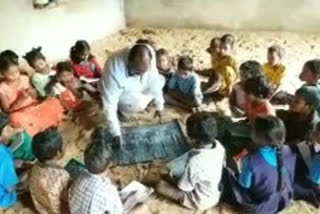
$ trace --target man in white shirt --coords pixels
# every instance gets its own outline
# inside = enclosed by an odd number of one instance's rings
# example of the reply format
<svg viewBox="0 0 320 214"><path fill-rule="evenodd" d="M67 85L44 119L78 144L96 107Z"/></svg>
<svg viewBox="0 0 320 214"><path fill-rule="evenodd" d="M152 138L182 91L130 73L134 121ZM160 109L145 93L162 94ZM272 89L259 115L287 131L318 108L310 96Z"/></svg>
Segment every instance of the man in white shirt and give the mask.
<svg viewBox="0 0 320 214"><path fill-rule="evenodd" d="M154 50L149 46L145 44L137 44L132 47L123 49L117 52L106 61L104 68L104 72L101 81L101 92L103 104L103 110L109 125L109 130L112 135L121 137L121 129L118 117L118 112L119 112L125 115L143 111L151 101L154 101L156 108L155 116L161 117L161 113L163 109L164 102L162 90L164 86L165 82L164 78L160 76L156 67L156 60Z"/></svg>

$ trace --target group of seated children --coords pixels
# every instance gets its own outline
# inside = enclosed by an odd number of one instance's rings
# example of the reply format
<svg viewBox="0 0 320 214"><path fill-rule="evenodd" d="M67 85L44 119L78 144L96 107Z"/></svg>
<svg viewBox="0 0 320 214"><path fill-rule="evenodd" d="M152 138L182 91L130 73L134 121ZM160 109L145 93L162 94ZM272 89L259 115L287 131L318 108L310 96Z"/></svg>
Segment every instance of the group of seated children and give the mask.
<svg viewBox="0 0 320 214"><path fill-rule="evenodd" d="M302 142L310 151L309 162L305 162L305 155L298 152L291 144L286 145L286 128L282 120L275 116L258 116L252 124L251 135L253 149L241 159L235 159L235 165L227 163L227 155L224 146L217 140L219 125L211 113L200 112L192 115L186 121L187 134L193 147L189 152L167 164L168 172L155 186L157 193L177 202L188 209L208 209L215 206L221 201L234 206L237 210L247 213L276 213L287 207L293 199L306 200L318 208L320 204L319 180L319 150L320 122L318 122L312 131L309 138ZM36 209L40 214L49 213L108 213L112 214L133 213L150 213L143 204L130 208L126 207L126 202L121 199L121 195L107 176L107 170L111 162L110 156L111 152L106 144L113 144L114 138L105 136L107 133L98 128L92 135L92 141L84 152L84 160L87 171L85 171L75 179L71 179L67 171L58 165L64 151L63 141L62 137L56 130L50 129L35 135L31 146L32 154L38 161L31 169L29 181L29 189ZM8 207L16 201L15 187L19 181L15 171L14 161L15 156L6 146L0 145L0 152L7 160L1 163L1 173L8 175L1 177L0 181L3 188L1 206ZM4 126L1 132L3 136L8 128Z"/></svg>
<svg viewBox="0 0 320 214"><path fill-rule="evenodd" d="M267 57L268 61L263 67L258 61L250 60L242 63L238 69L236 62L232 55L235 39L231 34L227 34L219 38L215 36L207 50L211 55L212 69L200 73L209 77L208 82L201 82L195 71L192 58L184 55L178 59L176 72L168 52L164 49L159 49L156 53L158 70L166 78L165 99L168 104L198 111L205 98L228 97L233 116L247 118L239 122L229 119L224 125L214 113L200 112L192 114L186 121L187 134L193 147L190 151L167 164L168 174L154 187L158 193L173 200L190 209L208 209L215 206L221 201L234 205L243 212L265 214L276 213L287 207L292 199L302 199L320 207L320 166L320 120L318 115L320 107L320 88L318 82L320 75L320 60L310 60L304 64L300 79L306 83L290 97L289 109L276 111L270 100L279 95L280 84L285 74L285 66L280 63L285 51L279 46L269 47ZM98 128L92 136L92 140L84 153L84 160L87 171L74 180L58 163L63 155L64 149L62 136L55 130L49 128L60 123L64 111L80 108L85 97L95 96L97 92L95 81L101 77L101 68L90 52L88 42L80 40L70 50L70 61L59 62L53 69L49 66L40 48L33 49L23 57L35 71L30 78L20 70L17 54L9 50L0 53L0 70L1 74L0 89L0 152L1 156L0 169L0 209L10 208L16 201L16 190L24 179L22 171L37 159L29 172L28 185L36 210L41 214L80 213L104 213L115 214L148 212L144 206L128 207L109 178L105 176L111 161L111 152L106 144L111 145L117 140ZM247 138L251 143L241 146L237 154L229 154L231 144L240 142L241 138ZM227 132L237 138L233 143L225 138ZM245 130L246 134L238 134L239 130ZM19 178L15 168L19 168Z"/></svg>
<svg viewBox="0 0 320 214"><path fill-rule="evenodd" d="M23 56L34 71L29 78L19 66L18 56L12 50L7 50L0 53L0 70L1 74L0 83L0 110L10 114L11 124L15 127L22 127L32 136L51 127L57 126L62 119L64 110L75 109L79 108L84 100L88 99L92 96L96 95L97 91L95 82L101 75L101 68L95 59L90 53L90 48L87 42L80 40L71 48L70 55L71 61L59 62L52 70L41 51L41 47L32 49Z"/></svg>

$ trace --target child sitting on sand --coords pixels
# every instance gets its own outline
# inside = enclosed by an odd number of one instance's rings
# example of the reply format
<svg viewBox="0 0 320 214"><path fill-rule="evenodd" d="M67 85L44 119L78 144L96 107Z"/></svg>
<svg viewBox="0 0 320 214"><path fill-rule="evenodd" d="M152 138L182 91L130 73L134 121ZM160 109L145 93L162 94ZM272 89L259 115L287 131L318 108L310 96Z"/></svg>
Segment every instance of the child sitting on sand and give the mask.
<svg viewBox="0 0 320 214"><path fill-rule="evenodd" d="M63 155L63 140L61 135L57 131L49 129L34 136L34 141L32 145L32 151L34 155L38 160L31 170L29 183L31 196L36 209L41 214L62 214L60 213L69 214L68 201L68 191L71 180L67 171L61 167L57 165L57 161L61 159Z"/></svg>
<svg viewBox="0 0 320 214"><path fill-rule="evenodd" d="M0 139L0 194L0 211L8 208L13 206L16 202L17 200L16 191L15 193L16 186L19 182L19 179L16 173L15 168L14 157L12 153L11 149L7 148L6 143L3 139ZM7 118L3 118L1 114L0 116L0 132L2 136L3 134L3 129L7 126L6 124Z"/></svg>
<svg viewBox="0 0 320 214"><path fill-rule="evenodd" d="M309 139L301 144L305 149L300 150L297 156L296 173L294 187L294 196L296 200L305 200L313 205L318 208L320 207L320 191L319 187L320 183L320 152L319 148L320 144L320 122L318 122L312 132Z"/></svg>
<svg viewBox="0 0 320 214"><path fill-rule="evenodd" d="M75 43L75 45L71 48L70 53L70 57L73 64L73 69L74 73L77 78L92 79L96 79L101 77L101 68L95 57L90 53L91 49L87 41L83 40L80 40Z"/></svg>
<svg viewBox="0 0 320 214"><path fill-rule="evenodd" d="M14 159L17 161L34 161L35 159L32 152L32 138L27 132L20 128L15 128L10 125L10 122L8 114L0 112L0 142L5 143L12 150Z"/></svg>
<svg viewBox="0 0 320 214"><path fill-rule="evenodd" d="M301 81L302 81L308 86L314 86L316 90L319 95L319 100L320 98L320 85L318 81L319 81L320 75L320 59L314 59L308 61L304 64L303 69L299 77ZM320 104L319 107L317 109L318 114L320 115ZM320 103L320 100L317 101Z"/></svg>
<svg viewBox="0 0 320 214"><path fill-rule="evenodd" d="M7 56L0 55L0 72L4 78L0 83L0 106L1 110L7 113L10 113L10 122L15 127L20 127L27 131L32 136L41 131L53 126L57 126L62 119L64 110L58 99L53 98L48 99L40 103L37 99L37 92L33 88L30 83L29 77L21 74L17 60Z"/></svg>
<svg viewBox="0 0 320 214"><path fill-rule="evenodd" d="M211 39L210 45L206 50L207 53L210 54L211 60L211 69L207 69L202 71L196 71L198 74L209 77L209 78L215 73L215 69L217 61L220 55L220 51L221 41L219 37L215 37Z"/></svg>
<svg viewBox="0 0 320 214"><path fill-rule="evenodd" d="M220 199L220 190L219 186L221 178L222 170L225 158L225 151L222 145L215 139L217 135L217 125L215 120L209 113L197 113L192 115L187 119L186 126L188 135L193 142L194 149L187 153L188 156L184 166L182 166L183 172L179 173L169 173L175 175L171 179L172 184L162 180L158 184L156 189L158 193L178 202L185 207L192 209L208 209L216 205ZM174 165L171 170L176 171ZM181 166L176 166L180 168Z"/></svg>
<svg viewBox="0 0 320 214"><path fill-rule="evenodd" d="M213 70L217 67L217 63L220 56L221 44L221 39L219 37L215 37L211 40L210 45L210 46L206 51L210 54L211 58L211 62L212 70ZM209 75L210 77L210 74Z"/></svg>
<svg viewBox="0 0 320 214"><path fill-rule="evenodd" d="M273 106L270 103L268 99L271 93L271 87L269 81L263 76L258 76L247 80L244 84L244 90L247 96L247 100L246 111L245 111L249 124L253 124L254 120L259 116L265 116L275 114Z"/></svg>
<svg viewBox="0 0 320 214"><path fill-rule="evenodd" d="M224 170L223 181L224 188L222 200L241 209L243 213L268 214L271 213L276 213L287 207L292 199L293 195L293 185L295 162L296 158L288 146L283 146L285 138L285 128L281 120L273 116L259 117L254 121L252 134L252 138L258 147L255 151L248 154L240 163L241 168L239 177L232 169L228 168Z"/></svg>
<svg viewBox="0 0 320 214"><path fill-rule="evenodd" d="M221 37L220 55L217 60L215 68L216 72L221 75L222 79L222 85L219 90L220 94L221 94L225 96L229 96L231 92L232 86L238 77L238 70L236 62L232 55L232 53L234 45L235 40L233 35L229 34L225 34L225 35Z"/></svg>
<svg viewBox="0 0 320 214"><path fill-rule="evenodd" d="M240 69L240 81L234 85L229 99L229 103L231 110L235 115L239 116L243 116L247 110L247 102L246 98L247 96L244 90L244 87L247 80L253 78L258 77L263 75L263 69L259 62L253 60L249 60L241 64Z"/></svg>
<svg viewBox="0 0 320 214"><path fill-rule="evenodd" d="M319 105L319 95L315 87L311 86L304 86L296 91L294 98L290 106L289 110L277 110L277 116L282 119L285 125L286 129L286 143L290 145L294 145L301 142L306 140L309 136L310 132L318 121L319 121L319 117L316 111Z"/></svg>
<svg viewBox="0 0 320 214"><path fill-rule="evenodd" d="M156 51L157 65L157 66L159 73L163 75L166 79L166 83L167 82L169 81L171 77L173 72L172 67L171 59L167 50L162 48Z"/></svg>
<svg viewBox="0 0 320 214"><path fill-rule="evenodd" d="M83 82L76 78L72 71L72 64L67 61L63 61L58 63L56 67L57 73L57 80L58 82L55 87L60 89L56 91L56 95L59 95L59 98L62 104L65 108L70 110L74 110L78 109L82 107L83 101L91 101L98 93L97 89L88 83Z"/></svg>
<svg viewBox="0 0 320 214"><path fill-rule="evenodd" d="M194 73L193 68L193 61L190 57L184 56L179 58L178 64L178 68L177 72L172 75L172 77L168 83L168 91L165 97L166 102L172 105L174 105L188 110L199 107L202 103L202 94L200 86L200 80L196 73Z"/></svg>
<svg viewBox="0 0 320 214"><path fill-rule="evenodd" d="M40 98L46 98L51 92L56 73L50 69L50 67L46 60L45 56L41 53L41 47L37 47L39 48L32 48L32 50L26 53L24 57L23 58L28 62L29 66L33 68L35 71L31 78L31 81L33 85L37 91Z"/></svg>
<svg viewBox="0 0 320 214"><path fill-rule="evenodd" d="M270 82L272 86L274 94L278 89L285 74L285 70L286 68L281 62L281 61L284 56L284 50L281 46L277 45L272 46L268 48L267 56L267 60L268 62L264 64L264 73L267 78Z"/></svg>
<svg viewBox="0 0 320 214"><path fill-rule="evenodd" d="M143 214L144 212L141 207L134 208L131 210L127 210L123 205L116 187L114 186L109 178L103 175L105 173L111 162L110 157L110 153L106 148L105 143L110 143L111 145L114 138L105 136L105 132L101 129L97 129L93 135L92 143L87 147L84 153L84 160L88 172L82 173L76 180L71 187L69 193L69 205L71 214L94 214L98 213L119 214L125 213L136 214ZM105 142L107 138L107 142Z"/></svg>

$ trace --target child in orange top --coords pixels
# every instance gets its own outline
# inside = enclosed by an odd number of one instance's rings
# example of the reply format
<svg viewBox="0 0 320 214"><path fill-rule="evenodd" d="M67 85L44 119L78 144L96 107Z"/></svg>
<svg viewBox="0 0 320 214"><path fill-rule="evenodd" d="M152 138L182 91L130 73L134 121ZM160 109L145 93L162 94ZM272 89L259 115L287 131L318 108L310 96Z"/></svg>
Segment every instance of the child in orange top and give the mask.
<svg viewBox="0 0 320 214"><path fill-rule="evenodd" d="M241 64L240 69L240 81L234 85L229 99L229 104L232 112L237 116L243 116L247 109L247 96L244 90L244 86L247 80L256 77L262 76L263 74L263 69L262 65L258 62L253 60L249 60Z"/></svg>
<svg viewBox="0 0 320 214"><path fill-rule="evenodd" d="M247 106L246 113L249 124L253 124L253 123L258 116L261 116L274 115L275 113L273 106L270 103L268 99L271 93L271 87L269 82L265 77L261 76L257 77L255 77L250 79L245 82L244 86L244 90L247 95L247 102L248 100Z"/></svg>
<svg viewBox="0 0 320 214"><path fill-rule="evenodd" d="M231 92L232 86L238 77L238 72L237 65L235 60L232 56L232 52L235 40L232 34L225 34L225 35L221 37L220 56L221 57L218 57L216 66L215 70L222 76L222 84L219 91L222 95L227 96L229 96Z"/></svg>
<svg viewBox="0 0 320 214"><path fill-rule="evenodd" d="M272 86L273 90L275 93L278 89L285 74L285 70L286 68L282 63L281 65L281 61L284 56L284 50L281 46L277 45L274 45L270 47L269 46L267 56L268 62L264 64L264 73L267 78L270 82Z"/></svg>
<svg viewBox="0 0 320 214"><path fill-rule="evenodd" d="M94 87L87 83L83 83L78 79L75 76L72 71L72 64L69 62L59 62L56 67L57 73L57 80L58 82L55 87L61 89L58 93L58 90L55 94L59 96L60 101L65 108L69 110L75 110L79 109L83 107L83 101L88 100L92 100L91 95L98 93Z"/></svg>

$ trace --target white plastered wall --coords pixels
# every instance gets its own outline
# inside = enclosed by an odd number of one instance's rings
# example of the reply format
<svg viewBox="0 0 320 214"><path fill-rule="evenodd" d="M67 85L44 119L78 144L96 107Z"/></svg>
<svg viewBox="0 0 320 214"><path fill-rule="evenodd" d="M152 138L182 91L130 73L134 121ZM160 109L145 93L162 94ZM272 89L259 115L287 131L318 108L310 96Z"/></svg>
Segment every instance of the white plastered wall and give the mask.
<svg viewBox="0 0 320 214"><path fill-rule="evenodd" d="M125 0L125 12L128 26L178 27L213 27L235 29L266 30L306 31L320 31L320 1L316 0Z"/></svg>
<svg viewBox="0 0 320 214"><path fill-rule="evenodd" d="M60 0L60 5L55 8L39 10L34 10L32 6L32 0L1 0L0 5L0 50L11 49L22 55L33 47L42 46L44 54L51 60L56 60L64 58L68 56L69 50L76 40L81 39L85 39L89 41L102 38L119 30L125 27L124 7L122 0Z"/></svg>

